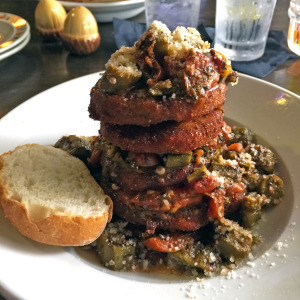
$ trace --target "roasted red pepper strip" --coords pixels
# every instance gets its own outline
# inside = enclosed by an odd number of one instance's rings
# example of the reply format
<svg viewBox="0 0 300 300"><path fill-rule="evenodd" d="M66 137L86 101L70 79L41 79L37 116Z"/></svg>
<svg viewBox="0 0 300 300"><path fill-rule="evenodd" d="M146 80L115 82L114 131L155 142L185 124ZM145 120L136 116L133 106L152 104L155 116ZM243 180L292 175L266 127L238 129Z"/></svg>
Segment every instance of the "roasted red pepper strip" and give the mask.
<svg viewBox="0 0 300 300"><path fill-rule="evenodd" d="M188 244L192 244L193 243L193 239L191 236L187 235L175 234L177 235L170 236L166 236L166 238L156 237L152 237L144 241L144 245L149 249L154 250L160 252L166 252L164 253L171 252L176 252L185 248Z"/></svg>
<svg viewBox="0 0 300 300"><path fill-rule="evenodd" d="M220 219L220 218L224 217L224 201L225 191L222 189L216 189L216 190L209 194L207 195L210 197L209 204L208 213L208 217Z"/></svg>
<svg viewBox="0 0 300 300"><path fill-rule="evenodd" d="M232 130L231 132L231 127L224 122L223 121L222 133L226 140L228 140L231 138Z"/></svg>
<svg viewBox="0 0 300 300"><path fill-rule="evenodd" d="M239 182L241 183L234 183L231 187L226 190L226 196L228 196L230 197L232 202L239 202L243 197L245 191L245 187L243 183Z"/></svg>
<svg viewBox="0 0 300 300"><path fill-rule="evenodd" d="M229 145L227 148L227 150L230 150L235 151L241 153L239 152L243 152L245 151L243 145L240 143L236 143Z"/></svg>
<svg viewBox="0 0 300 300"><path fill-rule="evenodd" d="M217 187L218 183L216 177L212 175L207 175L207 174L203 176L200 181L196 181L192 184L195 192L201 194L209 192L213 190Z"/></svg>
<svg viewBox="0 0 300 300"><path fill-rule="evenodd" d="M196 165L200 165L201 163L201 157L203 156L204 152L202 149L199 149L195 151L195 163Z"/></svg>
<svg viewBox="0 0 300 300"><path fill-rule="evenodd" d="M152 210L161 211L168 211L174 213L179 209L186 206L191 205L195 205L201 203L203 196L196 194L193 190L185 188L176 188L165 193L169 195L165 197L158 191L153 191L150 193L140 193L135 196L129 200L129 203L139 206L143 206L148 208Z"/></svg>

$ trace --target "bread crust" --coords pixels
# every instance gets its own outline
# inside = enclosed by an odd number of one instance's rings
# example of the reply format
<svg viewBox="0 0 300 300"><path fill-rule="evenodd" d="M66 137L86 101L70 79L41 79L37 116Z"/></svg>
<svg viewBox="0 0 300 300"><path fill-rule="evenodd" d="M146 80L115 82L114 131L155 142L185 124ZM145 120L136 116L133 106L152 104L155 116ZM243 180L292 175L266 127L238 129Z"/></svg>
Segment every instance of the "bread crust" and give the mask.
<svg viewBox="0 0 300 300"><path fill-rule="evenodd" d="M92 242L100 236L109 220L109 212L104 212L103 216L85 218L77 216L52 215L44 219L36 221L30 219L25 205L13 199L6 198L1 195L1 200L3 212L6 218L20 233L29 238L41 243L60 246L81 246L86 245Z"/></svg>
<svg viewBox="0 0 300 300"><path fill-rule="evenodd" d="M105 200L104 198L105 203L109 208L100 215L89 216L65 214L54 211L48 217L37 219L30 218L28 209L26 204L15 199L9 195L9 187L3 178L0 175L0 207L3 211L5 217L20 233L29 238L41 243L60 246L81 246L89 244L99 237L112 217L112 209L113 203L109 196L104 194ZM13 151L3 154L0 158L0 174L4 165L4 161ZM24 145L16 148L17 149L28 147L32 147L32 145Z"/></svg>

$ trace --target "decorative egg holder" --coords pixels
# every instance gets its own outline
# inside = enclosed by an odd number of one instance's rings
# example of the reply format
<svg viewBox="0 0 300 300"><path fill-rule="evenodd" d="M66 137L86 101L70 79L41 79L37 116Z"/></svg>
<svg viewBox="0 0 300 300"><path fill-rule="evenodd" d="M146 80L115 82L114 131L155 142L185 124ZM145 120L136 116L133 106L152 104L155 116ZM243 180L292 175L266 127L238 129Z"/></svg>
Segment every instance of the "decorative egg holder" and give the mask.
<svg viewBox="0 0 300 300"><path fill-rule="evenodd" d="M100 35L99 35L97 22L93 14L85 6L77 6L70 10L67 14L63 6L55 0L41 0L37 6L35 12L35 26L43 38L50 40L61 40L64 48L71 53L79 55L87 55L95 51L100 46Z"/></svg>

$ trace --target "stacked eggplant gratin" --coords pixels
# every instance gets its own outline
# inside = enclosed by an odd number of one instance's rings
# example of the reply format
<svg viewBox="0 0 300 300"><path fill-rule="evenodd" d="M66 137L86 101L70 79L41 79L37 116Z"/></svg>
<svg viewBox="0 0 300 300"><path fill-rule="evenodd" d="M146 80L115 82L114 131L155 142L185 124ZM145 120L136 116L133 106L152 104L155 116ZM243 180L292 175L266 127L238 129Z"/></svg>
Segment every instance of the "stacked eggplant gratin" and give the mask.
<svg viewBox="0 0 300 300"><path fill-rule="evenodd" d="M72 136L64 137L55 144L83 159L100 185L113 201L114 216L101 236L93 244L99 254L101 263L106 267L115 270L169 270L175 273L198 276L202 274L211 276L236 267L240 261L247 258L258 238L252 235L250 229L260 218L264 207L279 203L283 195L283 182L274 172L276 158L272 151L261 145L256 144L254 134L245 128L230 127L223 121L223 106L228 85L237 83L237 73L232 70L230 62L203 40L196 29L179 27L172 32L162 23L154 22L132 48L123 47L112 55L106 66L106 71L92 89L89 109L90 117L101 122L100 135L91 141Z"/></svg>

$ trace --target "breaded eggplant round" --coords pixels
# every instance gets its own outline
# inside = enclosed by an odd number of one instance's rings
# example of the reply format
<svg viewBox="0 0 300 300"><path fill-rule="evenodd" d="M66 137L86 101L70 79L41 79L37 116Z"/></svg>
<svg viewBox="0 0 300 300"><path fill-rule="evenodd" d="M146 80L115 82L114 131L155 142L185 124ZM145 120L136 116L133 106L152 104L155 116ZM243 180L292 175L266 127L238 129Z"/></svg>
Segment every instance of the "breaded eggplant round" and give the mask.
<svg viewBox="0 0 300 300"><path fill-rule="evenodd" d="M105 123L109 123L121 125L132 124L134 125L147 126L165 121L172 120L179 122L190 118L199 117L207 114L211 111L216 109L224 104L227 88L227 84L220 84L207 91L204 96L200 96L194 101L186 101L189 99L172 94L168 96L160 97L154 97L130 93L123 95L105 93L101 91L96 84L91 91L91 99L89 107L90 117L96 120L100 120Z"/></svg>
<svg viewBox="0 0 300 300"><path fill-rule="evenodd" d="M147 127L143 127L134 125L120 125L105 123L101 123L100 134L110 142L117 145L123 150L144 153L154 153L158 154L171 153L185 153L203 146L213 139L217 137L222 128L223 120L223 111L219 110L215 110L204 116L187 120L182 122L168 121Z"/></svg>

